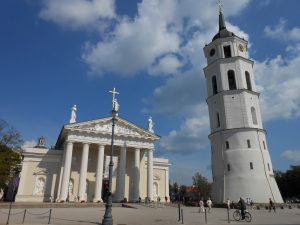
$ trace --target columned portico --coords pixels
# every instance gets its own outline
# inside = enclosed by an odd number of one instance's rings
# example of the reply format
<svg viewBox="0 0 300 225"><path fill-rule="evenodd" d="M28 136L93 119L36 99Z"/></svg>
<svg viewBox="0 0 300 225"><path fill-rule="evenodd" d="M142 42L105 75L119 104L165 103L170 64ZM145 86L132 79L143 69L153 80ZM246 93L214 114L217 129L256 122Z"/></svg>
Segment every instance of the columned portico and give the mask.
<svg viewBox="0 0 300 225"><path fill-rule="evenodd" d="M151 148L148 152L148 156L147 171L147 195L148 199L153 200L153 151Z"/></svg>
<svg viewBox="0 0 300 225"><path fill-rule="evenodd" d="M73 143L68 141L66 145L65 154L64 166L63 173L61 189L60 196L60 201L66 201L66 200L68 196L68 188L69 184L71 167L72 157L73 147Z"/></svg>
<svg viewBox="0 0 300 225"><path fill-rule="evenodd" d="M87 173L88 159L89 149L89 145L88 143L84 143L83 146L81 161L80 173L79 184L78 192L79 200L82 201L87 201L86 196L86 179Z"/></svg>
<svg viewBox="0 0 300 225"><path fill-rule="evenodd" d="M120 160L118 170L117 188L117 199L115 199L119 202L124 200L125 190L125 182L126 164L126 144L124 143L125 144L121 147L120 154Z"/></svg>
<svg viewBox="0 0 300 225"><path fill-rule="evenodd" d="M102 145L100 145L98 149L97 167L96 172L95 192L94 197L94 202L102 202L101 194L102 192L102 187L103 175L103 171L104 153L104 146Z"/></svg>
<svg viewBox="0 0 300 225"><path fill-rule="evenodd" d="M134 151L134 158L133 173L133 192L132 201L135 202L139 200L140 195L139 190L140 172L140 150L139 148L135 148Z"/></svg>

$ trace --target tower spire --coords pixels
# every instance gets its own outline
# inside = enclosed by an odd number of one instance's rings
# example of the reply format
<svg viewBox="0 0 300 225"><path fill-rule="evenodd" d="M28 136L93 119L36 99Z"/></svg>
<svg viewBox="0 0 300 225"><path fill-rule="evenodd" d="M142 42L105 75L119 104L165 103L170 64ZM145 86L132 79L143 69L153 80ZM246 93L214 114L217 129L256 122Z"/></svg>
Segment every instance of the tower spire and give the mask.
<svg viewBox="0 0 300 225"><path fill-rule="evenodd" d="M222 10L223 5L221 0L218 0L216 4L218 5L219 9L219 31L224 30L222 29L226 29L225 21L224 18Z"/></svg>

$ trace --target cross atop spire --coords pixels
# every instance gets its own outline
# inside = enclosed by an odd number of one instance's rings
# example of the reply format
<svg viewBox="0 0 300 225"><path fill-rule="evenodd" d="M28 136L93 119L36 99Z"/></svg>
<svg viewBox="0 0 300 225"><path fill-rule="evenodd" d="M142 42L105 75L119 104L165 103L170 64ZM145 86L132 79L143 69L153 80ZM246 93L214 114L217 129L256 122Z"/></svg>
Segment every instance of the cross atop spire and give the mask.
<svg viewBox="0 0 300 225"><path fill-rule="evenodd" d="M116 98L115 99L116 94L119 94L119 91L118 93L114 87L113 90L108 92L112 93L112 98L113 96L112 103L113 109L115 109L116 105L118 108L118 104Z"/></svg>
<svg viewBox="0 0 300 225"><path fill-rule="evenodd" d="M216 4L218 5L219 9L219 13L222 13L222 9L223 5L222 0L217 0Z"/></svg>

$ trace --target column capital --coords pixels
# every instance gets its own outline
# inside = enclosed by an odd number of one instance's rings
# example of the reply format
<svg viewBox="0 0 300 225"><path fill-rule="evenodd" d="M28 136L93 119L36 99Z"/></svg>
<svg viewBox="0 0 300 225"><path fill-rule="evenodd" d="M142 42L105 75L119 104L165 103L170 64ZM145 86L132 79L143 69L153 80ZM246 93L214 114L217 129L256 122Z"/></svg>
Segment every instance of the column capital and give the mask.
<svg viewBox="0 0 300 225"><path fill-rule="evenodd" d="M84 145L91 145L93 143L89 142L81 142L83 146Z"/></svg>

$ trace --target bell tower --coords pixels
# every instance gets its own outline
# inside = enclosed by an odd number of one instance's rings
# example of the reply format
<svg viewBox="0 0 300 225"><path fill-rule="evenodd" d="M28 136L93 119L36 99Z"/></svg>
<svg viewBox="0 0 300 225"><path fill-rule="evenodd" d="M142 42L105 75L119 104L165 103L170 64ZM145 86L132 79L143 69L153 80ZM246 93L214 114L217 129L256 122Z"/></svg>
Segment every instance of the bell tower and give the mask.
<svg viewBox="0 0 300 225"><path fill-rule="evenodd" d="M276 182L274 176L272 165L266 138L266 132L263 128L259 100L259 94L257 91L253 71L253 66L254 62L248 58L247 46L248 42L242 38L227 30L222 10L220 6L219 13L219 30L210 43L204 47L204 53L207 60L207 65L204 69L205 76L207 84L207 102L209 111L210 125L211 132L209 136L211 147L213 186L212 197L214 202L218 203L222 203L229 199L236 202L241 197L250 198L257 203L265 203L271 198L277 203L282 203L283 201Z"/></svg>

